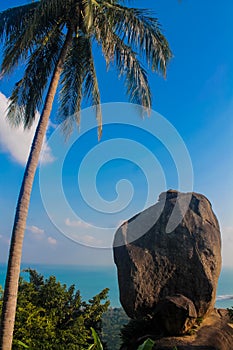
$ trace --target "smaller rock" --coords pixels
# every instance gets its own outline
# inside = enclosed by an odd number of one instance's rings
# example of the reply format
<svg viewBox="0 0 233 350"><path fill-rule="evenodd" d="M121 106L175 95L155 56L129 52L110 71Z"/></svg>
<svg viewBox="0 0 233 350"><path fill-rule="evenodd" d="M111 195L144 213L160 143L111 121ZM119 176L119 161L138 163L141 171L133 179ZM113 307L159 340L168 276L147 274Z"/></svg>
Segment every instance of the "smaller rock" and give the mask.
<svg viewBox="0 0 233 350"><path fill-rule="evenodd" d="M153 333L154 325L146 329L141 328L142 332L138 331L134 334L132 334L132 341L122 346L120 350L135 350L148 338L154 339L154 345L153 350L175 350L173 349L182 350L233 350L233 322L230 318L227 309L214 309L211 313L204 318L201 323L196 324L189 335L170 336L162 335L162 333L159 337L156 329ZM183 303L185 308L186 300L175 296L176 306ZM194 315L191 307L189 311L190 315ZM189 304L187 302L187 309L189 309Z"/></svg>
<svg viewBox="0 0 233 350"><path fill-rule="evenodd" d="M229 317L228 311L224 309L214 309L203 321L200 326L193 335L188 336L170 337L161 338L160 340L156 340L153 350L173 350L175 347L178 350L233 350L233 326L232 321Z"/></svg>
<svg viewBox="0 0 233 350"><path fill-rule="evenodd" d="M197 317L197 313L194 305L192 301L188 298L180 294L176 294L178 295L166 297L165 299L160 301L156 307L155 312L155 318L157 322L161 323L162 327L167 333L169 335L181 335L186 333L195 323Z"/></svg>

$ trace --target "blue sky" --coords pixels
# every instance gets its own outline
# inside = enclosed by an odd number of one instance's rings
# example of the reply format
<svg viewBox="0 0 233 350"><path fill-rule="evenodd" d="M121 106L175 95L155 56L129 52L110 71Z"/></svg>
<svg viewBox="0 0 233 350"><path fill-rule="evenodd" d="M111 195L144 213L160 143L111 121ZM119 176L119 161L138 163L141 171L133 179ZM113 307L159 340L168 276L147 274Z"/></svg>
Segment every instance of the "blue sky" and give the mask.
<svg viewBox="0 0 233 350"><path fill-rule="evenodd" d="M174 159L174 151L169 153L165 144L154 137L160 131L156 113L149 119L139 120L138 116L125 116L127 125L111 124L119 122L117 113L104 116L103 138L98 145L92 112L84 112L84 116L89 115L89 122L83 120L81 134L76 134L65 144L62 136L54 131L54 124L50 125L46 149L46 157L35 180L25 236L23 262L34 262L76 264L112 264L112 254L111 249L92 248L88 246L102 246L109 232L95 231L92 226L114 227L123 220L139 211L144 207L155 202L162 188L183 188L189 190L191 180L179 185L179 173L186 171L187 163L177 165ZM205 194L211 202L221 225L223 245L223 265L233 266L233 223L232 219L233 207L233 125L232 121L233 107L233 66L232 21L233 5L232 0L214 1L141 0L130 4L153 9L158 17L175 56L170 63L166 81L154 74L150 74L150 83L153 96L153 109L165 118L175 129L165 129L173 134L176 128L190 155L193 169L193 191ZM19 130L10 130L4 120L4 110L13 85L21 69L16 73L0 82L0 148L1 170L0 193L0 262L6 261L15 205L24 168L23 166L33 130L26 134ZM106 74L101 54L96 54L96 63L103 103L127 102L123 82L118 80L117 74L112 69ZM98 201L87 204L82 197L82 191L86 190L87 199L91 201L95 198L90 180L96 164L100 159L107 160L110 154L110 158L97 172L96 183L103 208L107 201L112 201L113 211L118 207L116 185L120 180L125 179L119 186L119 197L125 204L126 210L106 215L93 209L94 204L100 207ZM62 184L63 195L73 212L65 212L58 195L55 178ZM0 5L0 11L26 2L12 0ZM142 173L145 168L154 183L148 197L146 191L148 178ZM84 233L79 241L87 245L83 246L67 238L80 231ZM89 168L84 168L84 178L79 177L81 162L86 159ZM129 152L138 146L137 159ZM57 169L58 159L64 155L64 162ZM53 124L55 121L55 108L52 115ZM82 183L81 192L78 186L78 180ZM143 164L141 170L137 163ZM42 182L39 186L39 174ZM117 146L113 145L116 138Z"/></svg>

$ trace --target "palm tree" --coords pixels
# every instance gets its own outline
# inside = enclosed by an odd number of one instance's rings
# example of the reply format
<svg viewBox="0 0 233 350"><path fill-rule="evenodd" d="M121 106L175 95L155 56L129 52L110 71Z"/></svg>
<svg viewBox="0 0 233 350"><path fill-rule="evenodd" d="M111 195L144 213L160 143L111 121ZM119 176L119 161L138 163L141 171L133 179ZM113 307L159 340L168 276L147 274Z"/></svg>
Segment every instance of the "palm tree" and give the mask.
<svg viewBox="0 0 233 350"><path fill-rule="evenodd" d="M32 186L55 95L59 84L60 100L59 116L65 121L67 133L74 119L79 123L81 103L84 97L94 105L98 124L98 135L100 139L102 126L101 117L100 96L93 55L93 44L101 47L107 66L113 64L125 81L127 94L132 102L143 105L145 109L149 110L151 106L151 94L148 82L147 73L139 59L140 54L152 70L161 73L165 76L167 63L171 56L171 52L164 36L162 35L158 21L148 10L127 7L122 0L39 0L26 5L13 8L0 13L0 36L4 45L4 55L1 70L3 75L8 74L16 67L23 62L25 67L23 78L15 84L10 100L8 111L8 119L14 126L23 123L25 128L30 128L35 118L35 111L40 110L41 114L32 144L23 179L17 205L11 241L3 304L1 327L1 350L11 350L16 308L23 240Z"/></svg>

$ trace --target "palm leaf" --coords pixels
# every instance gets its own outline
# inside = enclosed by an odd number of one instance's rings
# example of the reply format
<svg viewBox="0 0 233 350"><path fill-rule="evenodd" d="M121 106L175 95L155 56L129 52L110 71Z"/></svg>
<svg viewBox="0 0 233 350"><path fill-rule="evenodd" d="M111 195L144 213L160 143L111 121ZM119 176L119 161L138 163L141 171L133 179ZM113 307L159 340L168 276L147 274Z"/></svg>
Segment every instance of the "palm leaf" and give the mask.
<svg viewBox="0 0 233 350"><path fill-rule="evenodd" d="M132 49L128 46L115 35L113 35L115 42L115 60L117 68L121 76L125 76L125 84L127 88L127 94L130 98L131 102L142 105L148 110L151 108L151 94L146 70L142 67L135 54Z"/></svg>
<svg viewBox="0 0 233 350"><path fill-rule="evenodd" d="M44 22L46 23L56 18L63 18L64 20L68 19L68 16L72 14L74 15L74 12L73 13L70 11L74 11L74 10L75 6L77 3L77 1L71 0L62 1L58 0L40 0L40 3L37 10L34 15L34 23L38 22L39 19L39 22L41 18L41 14L43 14ZM79 0L78 3L80 2Z"/></svg>
<svg viewBox="0 0 233 350"><path fill-rule="evenodd" d="M107 20L105 21L103 26L97 26L96 35L97 40L102 46L103 53L108 66L111 63L116 65L120 76L125 77L125 84L127 88L127 94L130 98L130 101L142 105L147 109L151 109L151 94L148 81L147 74L146 70L142 66L137 58L136 54L130 46L128 45L116 34L115 34Z"/></svg>
<svg viewBox="0 0 233 350"><path fill-rule="evenodd" d="M29 349L29 346L22 342L23 341L17 340L16 339L15 343L20 346L21 346L26 349Z"/></svg>
<svg viewBox="0 0 233 350"><path fill-rule="evenodd" d="M137 350L152 350L155 344L155 342L149 338L143 343L143 344L139 346Z"/></svg>
<svg viewBox="0 0 233 350"><path fill-rule="evenodd" d="M98 22L99 18L103 24L107 21L118 35L131 46L145 56L149 65L152 69L162 73L165 77L166 71L167 63L172 56L168 43L162 32L157 18L154 17L152 12L148 10L142 9L129 8L118 4L110 5L107 1L103 1L105 8L99 15L95 17Z"/></svg>
<svg viewBox="0 0 233 350"><path fill-rule="evenodd" d="M73 44L68 54L64 65L61 79L60 102L58 116L60 121L62 122L64 135L68 136L73 130L73 121L75 120L79 126L80 122L80 114L82 95L82 86L85 74L86 69L85 64L85 41L84 37L73 37Z"/></svg>
<svg viewBox="0 0 233 350"><path fill-rule="evenodd" d="M92 104L95 109L96 116L98 124L98 137L101 138L102 124L102 116L100 104L100 96L97 78L92 53L91 40L86 36L81 36L73 39L73 44L66 61L63 70L61 82L62 88L60 92L60 103L59 115L60 119L66 121L63 125L63 130L67 136L72 130L72 122L75 118L79 125L80 119L80 114L82 95Z"/></svg>
<svg viewBox="0 0 233 350"><path fill-rule="evenodd" d="M20 60L24 60L34 52L35 48L39 45L43 44L43 41L49 39L47 37L54 26L60 27L61 29L64 25L64 13L63 13L56 17L51 15L48 20L47 16L47 12L43 9L42 5L45 1L37 2L35 3L38 5L29 11L22 14L21 25L19 25L10 32L9 31L9 36L6 41L2 65L2 70L4 73L9 73L18 65Z"/></svg>
<svg viewBox="0 0 233 350"><path fill-rule="evenodd" d="M90 39L88 39L87 42L87 52L90 54L86 57L89 57L88 62L89 67L86 73L84 84L84 95L87 99L91 100L91 102L94 107L96 115L96 117L98 125L98 139L100 139L102 135L102 118L100 95L97 76L96 73L93 56L92 53L92 49Z"/></svg>
<svg viewBox="0 0 233 350"><path fill-rule="evenodd" d="M47 35L47 40L37 46L31 55L26 68L23 78L16 84L10 99L10 103L7 116L11 124L16 125L16 126L23 122L25 128L30 128L35 117L36 109L40 109L42 103L43 93L46 87L49 76L55 67L63 40L63 35L60 31L59 27L54 27Z"/></svg>
<svg viewBox="0 0 233 350"><path fill-rule="evenodd" d="M6 10L2 12L0 12L0 39L3 39L4 36L7 40L12 34L13 33L18 32L22 30L25 25L26 21L32 16L39 2L37 1L26 5L20 6Z"/></svg>
<svg viewBox="0 0 233 350"><path fill-rule="evenodd" d="M94 341L94 343L89 346L88 350L103 350L103 346L98 335L95 330L91 327L91 330Z"/></svg>
<svg viewBox="0 0 233 350"><path fill-rule="evenodd" d="M91 0L84 0L80 1L80 13L82 17L82 18L80 29L86 34L91 32L89 31L93 28L94 12L93 12L95 7L97 3L95 1Z"/></svg>

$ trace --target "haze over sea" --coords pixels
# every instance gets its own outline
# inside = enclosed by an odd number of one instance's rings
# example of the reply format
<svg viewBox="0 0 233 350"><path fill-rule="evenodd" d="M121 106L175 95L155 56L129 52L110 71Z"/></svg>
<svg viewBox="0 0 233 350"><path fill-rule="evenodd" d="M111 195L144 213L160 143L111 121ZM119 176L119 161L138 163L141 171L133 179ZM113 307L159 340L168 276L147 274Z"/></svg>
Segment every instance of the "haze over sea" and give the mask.
<svg viewBox="0 0 233 350"><path fill-rule="evenodd" d="M120 307L117 279L117 272L115 266L85 266L57 265L27 264L22 264L22 270L30 267L30 268L34 269L46 278L52 275L56 276L57 280L68 286L75 283L76 289L80 289L81 295L83 300L88 300L105 288L109 288L109 297L112 307ZM227 267L223 267L219 280L217 295L216 307L221 308L229 308L233 306L233 268ZM0 264L0 285L4 286L4 283L6 271L6 264ZM27 279L27 274L23 273L21 275Z"/></svg>

